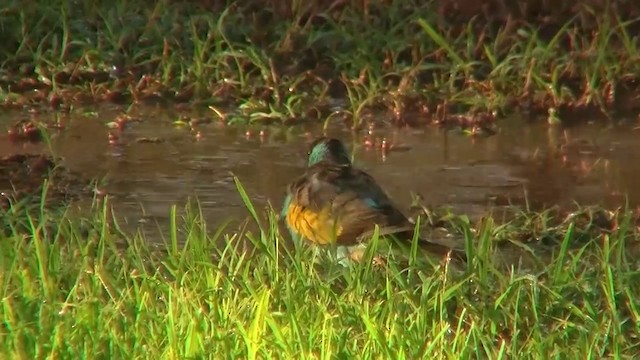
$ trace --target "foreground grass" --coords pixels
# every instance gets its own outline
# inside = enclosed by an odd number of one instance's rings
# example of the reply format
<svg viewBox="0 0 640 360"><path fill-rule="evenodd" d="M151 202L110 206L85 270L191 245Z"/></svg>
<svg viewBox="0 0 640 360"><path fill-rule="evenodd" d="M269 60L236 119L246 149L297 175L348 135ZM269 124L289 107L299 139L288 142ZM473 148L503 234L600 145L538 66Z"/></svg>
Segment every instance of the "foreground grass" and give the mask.
<svg viewBox="0 0 640 360"><path fill-rule="evenodd" d="M258 232L222 228L210 231L195 208L187 207L184 218L172 213L172 229L163 247L153 247L140 235L130 237L121 233L105 205L84 218L36 209L28 211L13 209L3 215L5 229L0 236L0 348L4 358L238 358L448 358L455 359L478 358L636 358L640 353L639 337L640 303L640 273L637 260L627 255L627 247L638 240L627 218L622 216L615 231L575 243L577 224L567 223L554 256L541 270L532 271L499 269L489 258L496 239L510 238L511 226L495 226L489 219L477 228L459 221L475 259L465 268L455 268L453 264L429 264L413 260L408 268L390 264L383 269L363 264L344 269L322 259L315 265L308 247L285 248L272 213L264 222L248 203Z"/></svg>
<svg viewBox="0 0 640 360"><path fill-rule="evenodd" d="M490 122L496 114L518 110L553 114L553 121L564 120L563 111L600 110L608 115L613 111L637 109L637 83L640 64L636 33L638 7L632 4L602 7L601 1L587 1L578 6L566 1L549 6L543 1L528 1L547 8L535 16L517 12L507 1L486 1L486 8L469 1L338 1L334 2L266 1L146 1L31 1L29 8L14 0L1 10L0 31L4 42L0 45L0 101L6 105L30 105L48 102L55 108L102 100L123 102L166 99L182 102L206 99L216 116L227 122L275 122L293 124L309 121L344 121L357 128L382 110L390 121L401 124L420 122ZM459 113L472 114L464 118L451 116Z"/></svg>

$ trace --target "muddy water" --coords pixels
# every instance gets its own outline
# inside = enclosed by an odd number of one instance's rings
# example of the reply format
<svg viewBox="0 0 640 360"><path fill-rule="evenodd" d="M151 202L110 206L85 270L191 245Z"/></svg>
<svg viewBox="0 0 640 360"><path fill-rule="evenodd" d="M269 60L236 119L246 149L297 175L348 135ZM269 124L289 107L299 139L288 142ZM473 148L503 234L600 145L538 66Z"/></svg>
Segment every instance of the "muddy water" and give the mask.
<svg viewBox="0 0 640 360"><path fill-rule="evenodd" d="M538 208L555 205L570 206L574 202L584 205L599 204L611 207L623 205L627 198L632 206L640 204L640 189L636 181L640 175L640 130L634 130L634 124L616 126L592 125L561 129L543 125L525 126L517 118L500 122L500 132L495 136L474 139L452 132L445 132L436 128L381 130L356 135L336 130L328 132L343 139L354 150L357 164L371 173L406 211L409 206L412 192L421 194L426 204L439 207L448 205L456 211L478 217L493 207L513 204ZM286 184L304 169L307 142L320 131L312 129L294 129L225 127L215 123L198 126L199 135L188 127L180 129L171 123L179 116L169 109L148 108L136 115L143 121L129 124L114 144L109 143L107 123L115 119L119 109L106 108L96 112L62 119L66 128L52 137L51 149L63 159L66 166L88 178L104 178L103 189L112 196L114 206L126 226L136 227L142 224L145 230L166 229L171 205L182 206L189 197L197 196L211 227L231 219L245 219L247 213L235 189L231 173L238 175L258 209L270 204L280 207ZM0 140L0 153L49 151L45 145L12 144L3 136ZM0 127L6 128L19 119L30 117L49 121L53 115L28 115L16 112L1 114ZM367 140L377 143L383 138L391 145L391 150L385 153L377 146L365 146Z"/></svg>

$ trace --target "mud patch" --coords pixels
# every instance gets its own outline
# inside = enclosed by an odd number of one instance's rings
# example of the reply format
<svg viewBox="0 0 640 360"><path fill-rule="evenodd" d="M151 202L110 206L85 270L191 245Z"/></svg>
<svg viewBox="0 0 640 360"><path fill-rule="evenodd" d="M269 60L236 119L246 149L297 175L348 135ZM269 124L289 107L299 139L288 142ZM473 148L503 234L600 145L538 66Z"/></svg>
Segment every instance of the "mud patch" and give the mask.
<svg viewBox="0 0 640 360"><path fill-rule="evenodd" d="M20 206L36 204L43 204L47 206L63 205L74 199L92 194L90 183L59 164L59 160L44 154L12 154L0 158L0 193L1 197L0 206L3 211Z"/></svg>

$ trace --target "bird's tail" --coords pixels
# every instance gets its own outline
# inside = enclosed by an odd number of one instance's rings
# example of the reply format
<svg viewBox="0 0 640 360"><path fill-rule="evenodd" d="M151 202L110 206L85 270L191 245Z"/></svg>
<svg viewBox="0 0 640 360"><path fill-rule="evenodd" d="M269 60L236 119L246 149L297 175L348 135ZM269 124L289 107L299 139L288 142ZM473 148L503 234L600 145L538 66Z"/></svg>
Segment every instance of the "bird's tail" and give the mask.
<svg viewBox="0 0 640 360"><path fill-rule="evenodd" d="M465 251L427 240L423 238L418 238L417 241L419 247L427 252L440 257L446 257L450 256L453 259L462 262L467 262L467 256ZM412 241L414 236L414 232L413 228L407 227L386 227L379 230L378 234L381 236L389 236L394 239L399 243L405 246L411 246ZM361 238L370 238L373 232L373 230L363 235Z"/></svg>

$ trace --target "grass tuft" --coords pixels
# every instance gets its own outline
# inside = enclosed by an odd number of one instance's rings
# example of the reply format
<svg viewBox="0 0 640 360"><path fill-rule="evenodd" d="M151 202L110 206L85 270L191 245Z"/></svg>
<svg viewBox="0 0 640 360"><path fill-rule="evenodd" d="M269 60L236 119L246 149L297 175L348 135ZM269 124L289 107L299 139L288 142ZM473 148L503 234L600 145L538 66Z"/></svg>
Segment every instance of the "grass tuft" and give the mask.
<svg viewBox="0 0 640 360"><path fill-rule="evenodd" d="M553 112L566 122L596 112L609 117L618 113L637 112L638 48L636 38L640 8L632 2L607 5L595 0L578 5L563 0L559 5L537 0L515 7L500 0L479 3L467 1L413 1L319 2L245 0L230 2L217 0L138 2L50 1L34 0L28 8L13 0L1 10L0 27L3 42L0 46L0 101L6 106L34 106L48 102L53 109L69 109L87 102L179 102L204 103L216 109L215 114L231 124L240 122L298 124L310 121L324 121L337 115L356 129L375 119L380 112L389 115L387 122L413 125L428 122L459 124L492 122L496 115L520 112L542 115Z"/></svg>

